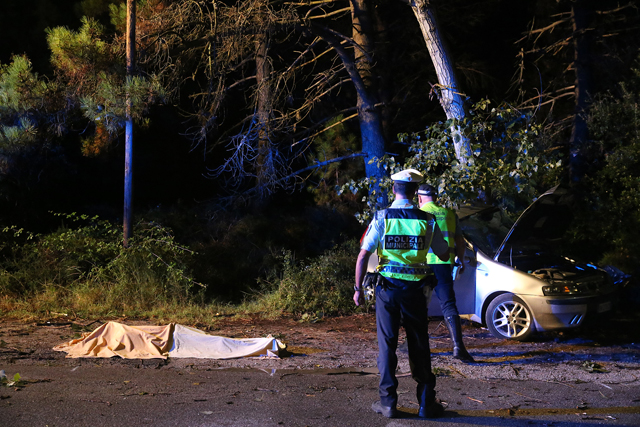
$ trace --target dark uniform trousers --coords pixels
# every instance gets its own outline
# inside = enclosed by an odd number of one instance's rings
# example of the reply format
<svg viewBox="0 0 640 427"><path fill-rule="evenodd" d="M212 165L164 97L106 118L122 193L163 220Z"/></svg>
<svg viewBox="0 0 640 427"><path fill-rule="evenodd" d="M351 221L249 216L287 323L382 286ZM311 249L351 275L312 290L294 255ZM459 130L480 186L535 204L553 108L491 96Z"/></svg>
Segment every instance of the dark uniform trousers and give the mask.
<svg viewBox="0 0 640 427"><path fill-rule="evenodd" d="M434 273L437 280L437 284L434 289L434 291L439 300L442 313L445 318L452 316L460 315L457 309L455 295L453 287L452 267L451 264L429 264L429 266Z"/></svg>
<svg viewBox="0 0 640 427"><path fill-rule="evenodd" d="M395 374L397 367L397 357L396 352L401 319L407 335L409 359L412 377L417 383L417 399L421 407L427 405L435 400L435 392L436 378L431 369L431 361L428 331L428 318L426 306L426 300L421 287L417 286L402 288L391 285L386 287L376 286L376 311L377 333L379 352L377 364L380 375L379 393L382 405L392 407L397 405L397 390L398 382Z"/></svg>

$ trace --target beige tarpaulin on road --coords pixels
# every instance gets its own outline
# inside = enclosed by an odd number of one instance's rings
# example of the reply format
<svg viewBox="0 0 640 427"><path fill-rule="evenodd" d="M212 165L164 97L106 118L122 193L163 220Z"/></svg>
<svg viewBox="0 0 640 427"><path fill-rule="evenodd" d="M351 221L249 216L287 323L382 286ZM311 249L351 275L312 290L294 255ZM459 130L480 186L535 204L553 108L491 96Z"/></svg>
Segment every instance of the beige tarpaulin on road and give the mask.
<svg viewBox="0 0 640 427"><path fill-rule="evenodd" d="M279 357L279 352L286 347L278 340L270 336L264 338L234 339L210 335L200 330L177 324L171 324L163 326L130 326L115 322L109 322L89 333L85 333L81 338L56 346L53 350L66 352L69 358L111 357L116 356L129 359L172 358L201 358L224 359L247 357Z"/></svg>

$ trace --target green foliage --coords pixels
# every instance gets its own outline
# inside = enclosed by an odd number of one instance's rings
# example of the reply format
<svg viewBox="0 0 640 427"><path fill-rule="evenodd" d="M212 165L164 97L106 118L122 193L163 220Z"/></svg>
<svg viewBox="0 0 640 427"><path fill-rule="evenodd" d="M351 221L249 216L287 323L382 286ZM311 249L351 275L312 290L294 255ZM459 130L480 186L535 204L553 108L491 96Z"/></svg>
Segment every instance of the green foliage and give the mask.
<svg viewBox="0 0 640 427"><path fill-rule="evenodd" d="M123 248L121 241L122 232L119 226L96 218L72 215L60 215L62 219L76 227L63 226L54 233L34 236L27 234L22 244L15 243L9 247L4 247L6 254L0 265L0 293L16 298L44 299L48 300L41 308L59 311L69 310L89 312L92 316L106 310L111 312L151 310L157 304L187 302L192 295L191 289L196 283L189 276L189 259L193 252L176 244L171 231L153 222L139 222L135 227L135 235L127 249ZM22 236L22 230L4 229L13 238Z"/></svg>
<svg viewBox="0 0 640 427"><path fill-rule="evenodd" d="M161 101L165 94L160 84L154 76L144 78L137 76L125 77L124 53L120 44L105 41L105 28L95 20L84 17L82 21L82 27L76 32L62 26L48 30L47 38L52 54L52 63L55 67L59 76L72 89L69 98L78 100L84 113L84 117L98 124L110 134L114 136L123 128L126 115L127 97L131 102L130 114L134 120L143 121L150 105Z"/></svg>
<svg viewBox="0 0 640 427"><path fill-rule="evenodd" d="M82 153L86 155L98 155L108 149L124 127L127 98L131 101L130 115L138 124L146 125L149 106L163 101L164 92L154 75L126 77L123 45L117 38L106 34L105 28L93 19L83 18L81 27L77 32L61 26L47 30L47 39L51 52L51 62L54 68L55 80L43 79L33 72L30 61L24 56L14 56L10 65L0 65L0 177L2 194L19 194L24 187L30 184L39 186L44 171L48 172L56 167L69 167L64 162L75 153L63 149L64 137L73 129L83 130Z"/></svg>
<svg viewBox="0 0 640 427"><path fill-rule="evenodd" d="M119 55L118 48L104 40L105 36L105 28L93 19L82 17L82 27L76 32L65 27L58 27L47 30L47 39L51 53L51 64L71 82L80 86L73 89L83 92L87 86L94 86L99 80L97 73L101 71L118 71L122 74L124 64L123 57Z"/></svg>
<svg viewBox="0 0 640 427"><path fill-rule="evenodd" d="M24 56L14 56L8 65L0 64L0 195L4 198L20 197L25 187L39 181L46 166L55 164L56 155L46 156L52 149L52 140L59 135L64 121L63 115L57 114L56 94L59 93L59 85L42 78L32 71L31 62Z"/></svg>
<svg viewBox="0 0 640 427"><path fill-rule="evenodd" d="M0 113L5 115L8 111L17 112L23 112L36 108L43 103L43 100L50 88L50 84L44 80L40 79L38 75L32 71L31 63L26 56L14 56L11 63L7 65L0 65Z"/></svg>
<svg viewBox="0 0 640 427"><path fill-rule="evenodd" d="M36 140L38 132L33 116L36 111L41 109L49 104L49 93L56 90L57 86L42 79L32 70L30 61L24 56L14 56L11 63L7 65L0 64L0 152L5 155L14 154L27 147L31 146ZM0 164L0 171L4 168Z"/></svg>
<svg viewBox="0 0 640 427"><path fill-rule="evenodd" d="M413 168L422 172L426 177L425 181L439 189L439 200L446 206L458 205L480 199L485 202L498 204L513 210L521 202L528 202L540 193L541 188L552 185L560 171L561 162L553 150L545 150L541 147L540 126L535 124L530 114L524 113L505 104L492 108L489 101L484 100L474 105L467 118L436 123L417 133L399 135L400 141L410 144L409 156L400 164L393 156L378 160L390 175L405 168ZM458 128L470 141L473 154L472 161L467 165L460 164L456 159L451 128ZM350 191L356 193L371 186L369 178L358 181L352 181L342 186L340 192ZM365 212L357 216L361 223L370 220L375 201L373 195L362 199L368 203ZM391 200L392 181L387 177L380 185L383 191L388 191Z"/></svg>
<svg viewBox="0 0 640 427"><path fill-rule="evenodd" d="M578 210L574 238L576 246L581 246L593 240L597 236L599 249L604 250L606 261L630 273L640 265L640 163L640 69L635 67L633 77L628 81L621 84L618 94L609 93L599 97L593 103L588 121L591 140L586 148L588 163L591 167L582 185L585 195L583 208Z"/></svg>
<svg viewBox="0 0 640 427"><path fill-rule="evenodd" d="M122 230L120 225L84 215L57 215L61 222L59 229L49 234L34 234L15 226L0 230L0 311L13 317L38 318L65 315L88 318L128 316L196 324L212 324L220 313L259 312L271 315L290 314L314 321L328 315L348 313L354 309L352 301L353 267L358 250L357 242L350 242L323 253L323 248L332 247L340 226L339 215L329 210L307 211L298 216L284 215L279 209L272 214L267 211L234 219L219 217L208 231L188 209L167 215L165 210L145 214L170 226L189 241L188 246L176 243L171 230L155 221L142 221L134 226L134 236L128 249L121 247ZM309 257L303 264L293 260L292 250L284 251L283 246ZM206 291L195 281L195 277L208 284ZM313 259L315 253L323 254Z"/></svg>
<svg viewBox="0 0 640 427"><path fill-rule="evenodd" d="M148 126L145 116L150 106L160 101L163 97L163 90L159 83L152 78L148 79L137 77L127 77L124 85L119 75L109 75L102 72L99 76L99 82L94 92L80 98L85 117L90 120L102 126L111 134L115 134L124 127L125 122L128 96L131 103L130 113L132 118Z"/></svg>
<svg viewBox="0 0 640 427"><path fill-rule="evenodd" d="M358 252L358 241L352 240L339 245L320 256L303 262L296 262L293 255L290 251L284 251L279 257L281 261L281 267L273 271L270 275L262 284L264 293L258 303L264 311L275 314L286 313L295 315L307 320L319 319L325 316L350 313L356 308L352 301L353 287L354 262Z"/></svg>
<svg viewBox="0 0 640 427"><path fill-rule="evenodd" d="M275 255L281 253L284 247L295 253L299 260L319 255L336 244L341 234L355 234L352 230L356 228L361 232L352 215L340 214L337 210L324 208L306 208L302 210L287 203L276 203L257 209L253 207L247 212L241 213L242 207L217 212L214 218L197 230L179 225L175 218L162 217L162 224L171 224L173 229L181 236L194 236L190 246L197 251L194 273L199 280L208 284L207 295L237 303L256 290L256 280L260 277L264 277L280 263ZM193 212L190 217L183 218L194 223Z"/></svg>

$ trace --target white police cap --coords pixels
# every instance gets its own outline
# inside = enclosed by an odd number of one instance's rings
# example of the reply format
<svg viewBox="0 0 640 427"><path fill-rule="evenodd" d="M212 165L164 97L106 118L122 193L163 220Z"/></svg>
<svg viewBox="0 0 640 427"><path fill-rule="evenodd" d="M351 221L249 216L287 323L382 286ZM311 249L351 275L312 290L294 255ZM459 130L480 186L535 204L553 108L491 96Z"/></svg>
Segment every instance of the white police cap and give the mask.
<svg viewBox="0 0 640 427"><path fill-rule="evenodd" d="M410 182L420 183L423 179L423 175L418 171L414 169L406 169L394 174L390 176L393 181Z"/></svg>

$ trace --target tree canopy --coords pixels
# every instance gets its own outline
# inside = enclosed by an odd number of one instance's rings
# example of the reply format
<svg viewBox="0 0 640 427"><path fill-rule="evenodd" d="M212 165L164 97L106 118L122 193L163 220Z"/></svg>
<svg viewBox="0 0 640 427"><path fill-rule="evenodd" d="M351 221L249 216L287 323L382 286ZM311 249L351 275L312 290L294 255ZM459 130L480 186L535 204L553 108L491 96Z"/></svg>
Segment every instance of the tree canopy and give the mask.
<svg viewBox="0 0 640 427"><path fill-rule="evenodd" d="M263 0L222 1L139 0L137 26L137 66L134 78L125 79L124 36L125 9L123 1L68 1L67 8L76 19L55 20L55 13L44 20L49 28L41 34L48 47L46 67L38 50L38 59L2 51L0 81L0 143L3 149L0 170L6 189L33 185L54 154L57 162L77 162L78 156L102 158L120 150L126 93L131 96L136 127L146 132L170 123L171 131L159 139L186 157L197 153L202 159L199 170L202 199L249 193L251 197L302 188L314 167L325 186L344 185L344 178L354 179L347 187L361 202L384 195L385 175L402 165L420 168L451 193L451 203L481 199L515 208L519 199L531 198L552 180L567 179L577 146L585 164L601 164L603 153L593 149L594 136L571 137L570 125L582 121L594 125L587 106L632 74L625 65L631 54L638 55L638 12L630 3L549 1L518 5L502 0L488 0L472 7L465 1L408 3L401 2L328 0L301 3ZM443 90L451 90L437 71L420 18L430 14L437 24L444 57L456 82L461 114L445 114L440 104ZM451 131L467 139L469 165L449 151L458 138ZM588 68L593 76L587 90L574 71ZM26 5L6 7L19 15L26 14ZM367 195L357 191L375 188L376 184L384 187ZM338 130L343 142L330 143ZM340 203L335 198L322 196L322 200ZM589 182L591 169L580 183Z"/></svg>

